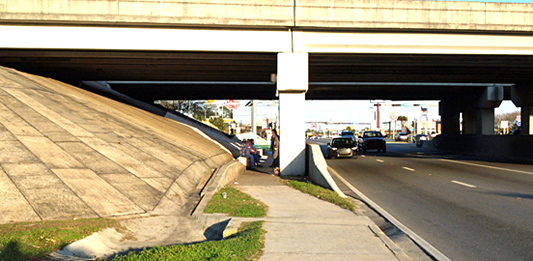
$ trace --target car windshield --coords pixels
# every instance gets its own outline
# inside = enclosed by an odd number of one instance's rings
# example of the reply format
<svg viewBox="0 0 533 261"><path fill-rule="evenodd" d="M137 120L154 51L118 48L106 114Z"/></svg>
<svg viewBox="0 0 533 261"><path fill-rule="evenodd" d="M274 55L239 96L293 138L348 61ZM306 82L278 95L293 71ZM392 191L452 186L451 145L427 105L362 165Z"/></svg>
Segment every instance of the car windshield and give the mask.
<svg viewBox="0 0 533 261"><path fill-rule="evenodd" d="M364 137L382 137L382 136L381 132L365 132L363 136Z"/></svg>
<svg viewBox="0 0 533 261"><path fill-rule="evenodd" d="M345 138L341 138L343 139L337 138L339 139L333 139L332 144L332 145L336 146L334 145L349 144L353 142L351 139Z"/></svg>
<svg viewBox="0 0 533 261"><path fill-rule="evenodd" d="M343 132L342 131L341 136L345 136L354 135L353 132L345 131L347 132Z"/></svg>

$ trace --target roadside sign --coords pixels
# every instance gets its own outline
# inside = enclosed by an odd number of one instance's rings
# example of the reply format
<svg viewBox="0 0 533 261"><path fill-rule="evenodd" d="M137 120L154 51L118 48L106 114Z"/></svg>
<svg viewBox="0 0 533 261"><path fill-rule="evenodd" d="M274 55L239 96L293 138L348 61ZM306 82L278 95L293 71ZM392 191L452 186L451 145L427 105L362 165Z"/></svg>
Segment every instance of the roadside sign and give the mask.
<svg viewBox="0 0 533 261"><path fill-rule="evenodd" d="M240 105L239 101L238 100L234 100L230 99L230 100L225 101L224 104L225 107L230 110L234 110L238 108Z"/></svg>

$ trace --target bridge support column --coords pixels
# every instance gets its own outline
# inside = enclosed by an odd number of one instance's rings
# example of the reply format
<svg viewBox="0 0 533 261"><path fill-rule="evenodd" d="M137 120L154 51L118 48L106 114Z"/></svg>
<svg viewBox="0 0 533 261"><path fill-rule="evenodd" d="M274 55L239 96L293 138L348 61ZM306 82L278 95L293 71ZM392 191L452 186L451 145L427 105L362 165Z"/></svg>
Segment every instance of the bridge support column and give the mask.
<svg viewBox="0 0 533 261"><path fill-rule="evenodd" d="M519 85L511 87L511 98L516 107L521 107L521 135L533 135L533 84L528 85Z"/></svg>
<svg viewBox="0 0 533 261"><path fill-rule="evenodd" d="M476 130L477 126L476 121L477 116L476 113L476 109L473 107L466 107L462 112L462 128L463 134L476 134Z"/></svg>
<svg viewBox="0 0 533 261"><path fill-rule="evenodd" d="M308 53L278 53L277 78L277 88L279 96L280 110L280 174L286 176L292 176L305 175L306 171L305 132L305 94L308 89Z"/></svg>
<svg viewBox="0 0 533 261"><path fill-rule="evenodd" d="M533 135L533 105L528 105L530 106L521 106L521 135Z"/></svg>
<svg viewBox="0 0 533 261"><path fill-rule="evenodd" d="M464 97L458 106L460 107L463 114L463 121L462 125L463 134L490 135L494 135L494 124L495 114L494 109L500 105L503 99L503 86L489 86L484 89L479 96L472 99L469 97Z"/></svg>
<svg viewBox="0 0 533 261"><path fill-rule="evenodd" d="M504 91L503 86L488 86L483 92L478 100L477 106L476 125L476 135L494 135L495 108L500 106L501 102L503 101Z"/></svg>
<svg viewBox="0 0 533 261"><path fill-rule="evenodd" d="M460 133L460 119L459 117L460 111L458 108L458 104L451 100L442 100L439 104L439 113L441 116L441 129L443 135L451 135Z"/></svg>
<svg viewBox="0 0 533 261"><path fill-rule="evenodd" d="M479 135L494 135L494 127L495 115L494 108L478 108L477 110L476 121L476 134Z"/></svg>

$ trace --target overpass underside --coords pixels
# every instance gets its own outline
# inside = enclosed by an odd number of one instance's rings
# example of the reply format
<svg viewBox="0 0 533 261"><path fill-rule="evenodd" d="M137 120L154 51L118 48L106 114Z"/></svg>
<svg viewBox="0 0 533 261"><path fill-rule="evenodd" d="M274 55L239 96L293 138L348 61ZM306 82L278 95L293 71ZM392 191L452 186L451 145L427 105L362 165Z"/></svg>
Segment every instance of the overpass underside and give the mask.
<svg viewBox="0 0 533 261"><path fill-rule="evenodd" d="M533 133L533 44L533 5L428 1L336 1L332 0L274 1L253 2L241 0L208 2L202 1L143 1L139 0L65 1L60 5L53 1L33 1L33 5L13 0L5 0L0 6L0 35L7 36L0 39L0 64L28 72L55 78L73 84L83 81L101 81L118 91L145 101L164 99L279 99L282 140L280 161L283 175L297 175L304 171L305 145L302 139L305 126L304 99L345 99L439 100L444 134L459 134L459 114L464 114L463 134L493 134L494 110L505 99L511 99L522 111L522 134Z"/></svg>
<svg viewBox="0 0 533 261"><path fill-rule="evenodd" d="M4 49L0 52L0 61L2 65L57 79L76 85L83 81L105 81L115 90L144 101L170 99L277 99L275 81L272 77L277 74L277 53L250 53L141 51L46 50ZM504 85L504 100L511 100L511 85L526 85L533 82L533 56L525 55L481 55L397 54L309 53L309 87L306 93L306 99L348 99L435 100L464 96L469 97L483 92L485 86Z"/></svg>

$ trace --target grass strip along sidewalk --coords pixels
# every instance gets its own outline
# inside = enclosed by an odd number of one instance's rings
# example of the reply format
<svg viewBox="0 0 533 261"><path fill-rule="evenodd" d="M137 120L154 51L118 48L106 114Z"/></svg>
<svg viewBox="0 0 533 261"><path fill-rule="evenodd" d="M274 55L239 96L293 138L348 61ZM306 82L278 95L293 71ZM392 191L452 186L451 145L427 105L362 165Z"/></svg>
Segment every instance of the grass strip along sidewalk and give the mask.
<svg viewBox="0 0 533 261"><path fill-rule="evenodd" d="M240 217L265 217L269 207L262 202L255 199L249 195L241 192L237 189L232 187L225 187L213 196L204 211L204 213L223 213L231 216Z"/></svg>
<svg viewBox="0 0 533 261"><path fill-rule="evenodd" d="M288 180L282 180L282 182L289 186L316 197L326 201L334 204L348 210L355 211L355 204L348 198L344 198L340 197L337 193L333 191L311 183L306 181Z"/></svg>
<svg viewBox="0 0 533 261"><path fill-rule="evenodd" d="M132 261L159 260L254 260L258 258L263 248L263 240L262 221L257 222L243 223L239 229L238 233L219 241L211 241L202 243L186 245L178 245L162 247L157 247L139 252L132 252L126 256L113 259L121 261L125 260Z"/></svg>
<svg viewBox="0 0 533 261"><path fill-rule="evenodd" d="M80 219L78 220L63 220L59 221L27 222L0 225L0 260L41 260L49 254L58 250L73 242L84 238L101 229L108 227L119 227L119 222L115 220L103 219Z"/></svg>
<svg viewBox="0 0 533 261"><path fill-rule="evenodd" d="M119 261L164 260L255 260L260 257L264 244L262 225L263 221L247 222L242 223L237 233L219 241L212 241L194 244L190 244L161 247L155 247L151 249L138 252L131 252L127 256L119 257L112 260ZM203 213L221 213L236 217L262 217L266 216L268 206L233 187L225 187L215 194L210 201Z"/></svg>
<svg viewBox="0 0 533 261"><path fill-rule="evenodd" d="M28 223L4 224L0 225L0 260L44 260L48 254L56 251L73 242L86 237L103 228L110 227L120 228L119 221L106 219L83 219L77 220L52 221ZM255 260L260 257L264 244L264 240L262 227L263 221L242 224L237 233L219 241L211 241L202 243L157 247L136 252L132 252L125 256L117 257L113 260L129 260L133 261L142 260ZM206 208L205 213L222 213L237 217L265 217L269 206L232 187L226 187L214 195ZM350 200L339 197L335 192L310 183L305 181L287 180L281 180L287 185L347 209L354 210L355 206Z"/></svg>

